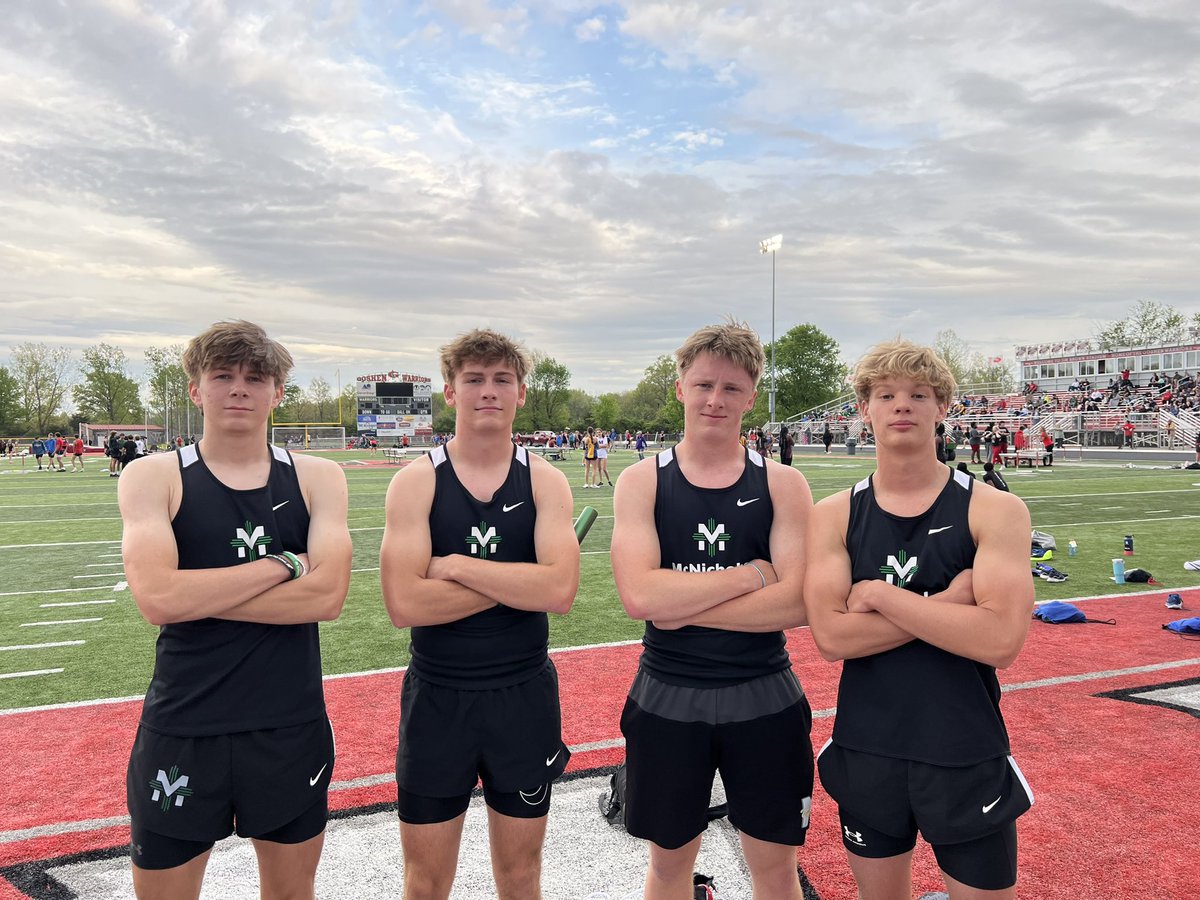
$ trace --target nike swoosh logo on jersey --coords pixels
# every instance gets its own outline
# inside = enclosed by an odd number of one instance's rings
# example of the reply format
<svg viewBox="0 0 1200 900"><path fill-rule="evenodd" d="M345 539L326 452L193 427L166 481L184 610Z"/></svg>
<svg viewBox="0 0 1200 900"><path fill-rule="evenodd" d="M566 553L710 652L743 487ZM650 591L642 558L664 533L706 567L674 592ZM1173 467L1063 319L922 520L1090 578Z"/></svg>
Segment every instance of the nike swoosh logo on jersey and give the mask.
<svg viewBox="0 0 1200 900"><path fill-rule="evenodd" d="M982 807L982 812L985 814L989 812L999 803L1002 798L1002 795L997 797L994 801Z"/></svg>
<svg viewBox="0 0 1200 900"><path fill-rule="evenodd" d="M954 524L949 526L945 526L928 530L928 535L933 535L944 531L950 529L954 527Z"/></svg>
<svg viewBox="0 0 1200 900"><path fill-rule="evenodd" d="M325 763L321 768L316 775L310 778L310 787L315 786L318 781L329 763Z"/></svg>
<svg viewBox="0 0 1200 900"><path fill-rule="evenodd" d="M290 500L286 500L272 507L272 511L275 511L290 502Z"/></svg>
<svg viewBox="0 0 1200 900"><path fill-rule="evenodd" d="M523 505L524 501L523 501L510 505L506 504L502 506L502 511L506 513L515 509L522 505Z"/></svg>
<svg viewBox="0 0 1200 900"><path fill-rule="evenodd" d="M547 759L545 763L547 767L551 766L560 754L561 752L561 747L553 756Z"/></svg>
<svg viewBox="0 0 1200 900"><path fill-rule="evenodd" d="M743 507L757 501L762 498L757 497L747 500L743 500L739 499L736 505L739 507Z"/></svg>

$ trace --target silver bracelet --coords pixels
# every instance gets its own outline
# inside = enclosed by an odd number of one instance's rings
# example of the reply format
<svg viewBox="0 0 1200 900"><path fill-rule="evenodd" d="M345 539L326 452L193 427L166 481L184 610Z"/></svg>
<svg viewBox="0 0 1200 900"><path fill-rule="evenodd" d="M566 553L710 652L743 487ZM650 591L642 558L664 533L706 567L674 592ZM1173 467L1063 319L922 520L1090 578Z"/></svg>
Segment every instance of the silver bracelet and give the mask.
<svg viewBox="0 0 1200 900"><path fill-rule="evenodd" d="M767 584L764 573L762 571L754 562L746 563L755 570L759 575L762 583L760 588L765 588Z"/></svg>

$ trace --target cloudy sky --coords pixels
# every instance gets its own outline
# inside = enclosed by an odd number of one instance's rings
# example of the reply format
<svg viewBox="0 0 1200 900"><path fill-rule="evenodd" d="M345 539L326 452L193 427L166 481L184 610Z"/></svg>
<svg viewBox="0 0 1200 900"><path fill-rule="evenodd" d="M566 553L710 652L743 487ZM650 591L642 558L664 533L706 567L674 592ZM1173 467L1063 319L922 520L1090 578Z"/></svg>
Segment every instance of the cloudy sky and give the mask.
<svg viewBox="0 0 1200 900"><path fill-rule="evenodd" d="M1085 337L1143 297L1200 312L1200 16L1194 0L922 0L589 3L584 0L319 0L9 0L0 38L0 360L25 339L81 348L102 340L122 346L140 370L143 347L181 342L221 317L259 320L296 355L299 381L398 369L436 375L436 347L476 324L501 328L570 366L576 386L595 392L632 387L645 366L695 328L734 312L771 337L771 259L756 252L760 239L783 233L776 274L776 332L810 321L839 341L848 360L895 332L922 341L950 326L982 352L1010 356L1016 343Z"/></svg>

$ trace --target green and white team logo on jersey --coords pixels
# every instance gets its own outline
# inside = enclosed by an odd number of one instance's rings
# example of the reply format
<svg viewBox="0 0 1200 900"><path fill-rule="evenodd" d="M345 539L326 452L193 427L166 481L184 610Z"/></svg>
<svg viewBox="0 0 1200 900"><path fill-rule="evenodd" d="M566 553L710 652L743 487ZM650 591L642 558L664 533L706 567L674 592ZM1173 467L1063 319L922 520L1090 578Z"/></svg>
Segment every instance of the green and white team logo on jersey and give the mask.
<svg viewBox="0 0 1200 900"><path fill-rule="evenodd" d="M265 528L261 525L255 526L248 519L243 526L236 529L236 537L229 543L238 550L238 558L252 560L266 556L268 546L274 539L270 536L265 534Z"/></svg>
<svg viewBox="0 0 1200 900"><path fill-rule="evenodd" d="M880 573L885 575L888 584L893 584L904 589L919 570L918 557L914 556L910 558L905 550L901 550L895 555L888 555L887 564L879 568Z"/></svg>
<svg viewBox="0 0 1200 900"><path fill-rule="evenodd" d="M149 785L153 790L151 797L152 801L161 801L162 812L168 812L172 805L182 807L185 797L193 795L194 791L187 786L189 782L189 775L179 775L178 765L171 767L169 776L163 769L159 769L155 780L150 781Z"/></svg>
<svg viewBox="0 0 1200 900"><path fill-rule="evenodd" d="M718 551L724 552L726 548L726 541L731 540L731 535L725 531L725 524L716 524L715 519L710 518L707 523L701 523L697 525L698 531L691 536L697 541L697 550L707 550L707 554L710 558L715 557Z"/></svg>
<svg viewBox="0 0 1200 900"><path fill-rule="evenodd" d="M476 555L482 559L487 559L489 555L495 553L498 545L502 540L495 527L481 521L480 526L472 526L470 535L466 539L471 555Z"/></svg>

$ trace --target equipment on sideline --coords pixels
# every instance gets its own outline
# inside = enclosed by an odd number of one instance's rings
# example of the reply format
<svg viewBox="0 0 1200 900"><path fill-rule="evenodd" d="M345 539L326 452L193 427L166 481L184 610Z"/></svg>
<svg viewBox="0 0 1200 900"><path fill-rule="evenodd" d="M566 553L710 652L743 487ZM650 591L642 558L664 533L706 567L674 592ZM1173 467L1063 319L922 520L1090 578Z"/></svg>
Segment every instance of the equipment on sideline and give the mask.
<svg viewBox="0 0 1200 900"><path fill-rule="evenodd" d="M598 514L596 509L590 506L585 506L580 512L574 524L574 527L578 542L581 544L597 518Z"/></svg>
<svg viewBox="0 0 1200 900"><path fill-rule="evenodd" d="M1178 634L1182 637L1186 637L1190 639L1196 639L1200 638L1200 617L1190 617L1171 622L1163 625L1162 628Z"/></svg>
<svg viewBox="0 0 1200 900"><path fill-rule="evenodd" d="M1083 611L1073 604L1061 601L1050 601L1037 607L1032 615L1042 621L1052 624L1088 623L1112 625L1116 624L1116 619L1104 620L1089 619Z"/></svg>

